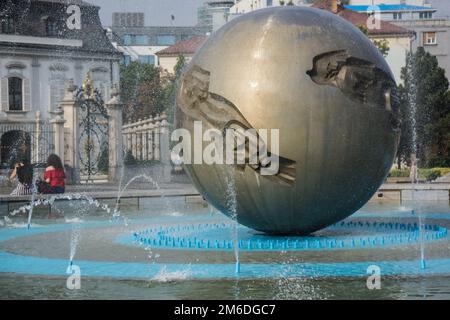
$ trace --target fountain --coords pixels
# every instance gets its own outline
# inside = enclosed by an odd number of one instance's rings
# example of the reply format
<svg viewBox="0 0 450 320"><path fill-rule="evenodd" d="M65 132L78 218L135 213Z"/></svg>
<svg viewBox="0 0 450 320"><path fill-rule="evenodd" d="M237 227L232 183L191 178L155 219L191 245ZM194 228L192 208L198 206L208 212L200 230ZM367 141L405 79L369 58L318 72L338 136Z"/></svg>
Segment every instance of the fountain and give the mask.
<svg viewBox="0 0 450 320"><path fill-rule="evenodd" d="M417 78L413 60L411 59L407 59L406 72L406 78L410 85L407 93L407 97L409 109L409 119L411 126L411 167L411 175L410 173L411 181L412 203L415 208L419 203L415 201L415 194L417 190L418 176L418 169L417 148L418 144L417 137L417 97L416 84ZM423 219L420 208L418 208L418 214L416 209L411 210L413 215L417 215L419 224L420 235L419 249L420 247L420 264L422 269L425 269L426 265L425 256L425 246L422 235L423 223Z"/></svg>
<svg viewBox="0 0 450 320"><path fill-rule="evenodd" d="M238 219L237 212L237 208L236 187L234 179L234 172L229 173L226 183L227 185L226 193L227 191L226 198L227 208L229 212L232 212L231 218L233 222L232 234L231 234L233 241L233 246L236 263L236 274L240 273L239 249ZM232 168L228 170L233 170Z"/></svg>
<svg viewBox="0 0 450 320"><path fill-rule="evenodd" d="M186 148L192 149L183 153L185 168L199 192L220 211L231 217L235 214L227 208L227 184L222 182L232 178L240 192L236 194L236 210L238 222L258 231L276 234L306 235L324 228L349 216L363 206L383 183L391 167L397 148L400 133L395 85L391 71L378 49L356 28L337 16L321 10L302 7L287 8L280 7L255 11L234 19L210 37L190 62L183 74L177 97L178 113L177 128L190 131L192 139ZM196 136L200 130L223 132L226 160L205 161L200 153L207 150L209 141L198 141ZM242 132L250 142L245 146L245 163L239 163L234 158L230 164L228 154L239 160L239 150L227 140L229 132ZM236 171L222 170L227 166L235 167ZM223 56L235 58L224 61Z"/></svg>
<svg viewBox="0 0 450 320"><path fill-rule="evenodd" d="M61 285L76 264L83 277L83 296L100 298L239 299L305 299L355 297L371 299L415 297L419 275L427 279L423 292L449 298L447 280L450 271L449 245L450 209L448 203L417 207L417 203L388 204L366 203L384 179L392 161L399 132L390 71L380 55L363 35L336 17L313 9L297 8L276 8L256 12L234 20L210 39L187 68L180 82L178 125L193 131L193 120L204 120L205 129L220 129L280 128L280 146L276 153L275 141L263 136L258 155L265 154L256 163L212 165L184 163L186 170L210 207L200 201L189 204L185 196L167 197L157 181L147 174L136 175L126 182L122 165L116 194L115 184L112 208L87 194L71 194L43 197L32 194L31 203L10 212L0 224L0 292L18 292L26 297L36 291L26 289L23 278L38 279L38 285L63 296ZM121 201L134 183L145 180L149 189L155 188L160 195L147 200L138 209L121 206ZM374 265L382 270L384 290L376 293L365 288L368 268ZM51 221L40 216L36 206L56 206L66 217L65 221ZM349 73L359 80L365 73L373 86L363 92L363 98L354 91ZM231 65L211 54L215 47L229 57L246 57L250 60ZM274 156L278 156L280 172L273 175L263 175ZM238 156L240 146L247 152L252 146L237 143L232 156ZM106 215L88 215L89 207L98 209ZM298 38L305 42L304 52L298 52ZM244 39L248 39L248 46L229 45ZM322 41L331 34L336 41ZM349 40L359 43L358 47L348 45ZM283 58L280 64L265 63ZM420 266L417 262L418 245L420 249ZM330 25L339 25L337 32Z"/></svg>

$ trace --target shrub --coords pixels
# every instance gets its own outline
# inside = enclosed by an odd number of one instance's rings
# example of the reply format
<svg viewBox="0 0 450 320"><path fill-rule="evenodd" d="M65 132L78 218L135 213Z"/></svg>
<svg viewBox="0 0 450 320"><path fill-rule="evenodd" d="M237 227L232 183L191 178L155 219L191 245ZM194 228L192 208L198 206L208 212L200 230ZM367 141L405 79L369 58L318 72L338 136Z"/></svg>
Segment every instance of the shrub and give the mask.
<svg viewBox="0 0 450 320"><path fill-rule="evenodd" d="M131 150L127 150L126 154L124 158L124 164L127 165L135 165L138 163L133 155Z"/></svg>
<svg viewBox="0 0 450 320"><path fill-rule="evenodd" d="M106 145L101 152L98 164L98 168L99 172L104 174L108 174L109 170L109 149Z"/></svg>
<svg viewBox="0 0 450 320"><path fill-rule="evenodd" d="M389 177L398 178L405 177L409 177L410 175L410 170L408 169L394 169L390 171L389 176Z"/></svg>
<svg viewBox="0 0 450 320"><path fill-rule="evenodd" d="M431 168L429 169L419 169L419 177L426 180L427 181L433 181L449 173L450 173L450 168Z"/></svg>

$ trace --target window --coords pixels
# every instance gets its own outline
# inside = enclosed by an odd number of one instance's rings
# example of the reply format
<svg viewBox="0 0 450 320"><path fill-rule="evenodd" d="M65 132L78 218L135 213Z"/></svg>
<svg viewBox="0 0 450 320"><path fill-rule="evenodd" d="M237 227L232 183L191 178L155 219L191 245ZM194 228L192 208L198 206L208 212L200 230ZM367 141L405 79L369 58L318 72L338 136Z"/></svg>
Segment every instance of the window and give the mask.
<svg viewBox="0 0 450 320"><path fill-rule="evenodd" d="M131 57L128 55L124 55L123 58L122 63L125 65L129 65L131 61Z"/></svg>
<svg viewBox="0 0 450 320"><path fill-rule="evenodd" d="M437 43L437 37L436 32L424 32L423 37L423 44L426 45L436 45Z"/></svg>
<svg viewBox="0 0 450 320"><path fill-rule="evenodd" d="M146 35L136 35L135 37L134 44L139 45L147 45L148 43L148 36Z"/></svg>
<svg viewBox="0 0 450 320"><path fill-rule="evenodd" d="M127 34L122 37L123 43L123 45L127 46L134 45L148 45L149 42L148 37L147 35L135 35Z"/></svg>
<svg viewBox="0 0 450 320"><path fill-rule="evenodd" d="M17 77L12 77L8 79L9 102L9 110L15 111L19 111L23 110L22 89L22 79Z"/></svg>
<svg viewBox="0 0 450 320"><path fill-rule="evenodd" d="M161 35L157 36L157 45L163 46L167 46L174 45L176 41L176 40L175 36L169 35Z"/></svg>
<svg viewBox="0 0 450 320"><path fill-rule="evenodd" d="M128 34L127 34L123 36L123 44L126 45L131 45L132 41L132 36Z"/></svg>
<svg viewBox="0 0 450 320"><path fill-rule="evenodd" d="M1 24L1 33L7 34L11 34L15 32L15 22L13 18L8 16L0 18Z"/></svg>
<svg viewBox="0 0 450 320"><path fill-rule="evenodd" d="M402 18L402 13L394 13L393 16L394 20L401 20Z"/></svg>
<svg viewBox="0 0 450 320"><path fill-rule="evenodd" d="M273 5L273 0L267 0L267 7L269 7Z"/></svg>
<svg viewBox="0 0 450 320"><path fill-rule="evenodd" d="M57 23L55 19L51 17L50 17L45 20L46 32L47 36L54 37L58 35L58 32Z"/></svg>
<svg viewBox="0 0 450 320"><path fill-rule="evenodd" d="M419 19L431 19L432 17L432 12L420 12L419 15Z"/></svg>
<svg viewBox="0 0 450 320"><path fill-rule="evenodd" d="M139 62L142 63L151 64L155 64L155 57L152 55L140 55L139 58Z"/></svg>

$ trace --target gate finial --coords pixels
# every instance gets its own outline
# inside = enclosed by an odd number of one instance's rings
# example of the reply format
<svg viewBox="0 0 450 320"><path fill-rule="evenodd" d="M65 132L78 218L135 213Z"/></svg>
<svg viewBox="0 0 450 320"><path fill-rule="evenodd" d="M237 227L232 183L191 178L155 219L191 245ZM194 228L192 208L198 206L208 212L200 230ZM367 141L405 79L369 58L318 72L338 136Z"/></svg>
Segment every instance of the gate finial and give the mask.
<svg viewBox="0 0 450 320"><path fill-rule="evenodd" d="M94 88L93 82L91 77L91 73L92 72L88 71L85 79L83 82L83 83L82 87L85 95L90 98L94 98L95 97Z"/></svg>

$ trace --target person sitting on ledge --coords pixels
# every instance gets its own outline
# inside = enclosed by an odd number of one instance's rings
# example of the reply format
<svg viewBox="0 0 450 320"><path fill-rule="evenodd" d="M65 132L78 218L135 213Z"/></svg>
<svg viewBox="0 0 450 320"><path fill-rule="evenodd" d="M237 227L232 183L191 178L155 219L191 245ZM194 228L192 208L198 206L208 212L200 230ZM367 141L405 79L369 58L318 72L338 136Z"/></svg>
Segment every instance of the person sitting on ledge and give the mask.
<svg viewBox="0 0 450 320"><path fill-rule="evenodd" d="M14 168L10 176L10 181L14 181L17 177L18 184L11 194L12 196L29 195L33 194L33 169L28 160L24 159L15 164Z"/></svg>
<svg viewBox="0 0 450 320"><path fill-rule="evenodd" d="M48 158L47 162L47 166L44 173L44 181L41 180L37 182L38 192L42 194L61 194L65 192L65 178L66 178L62 162L59 156L55 154L51 154Z"/></svg>

